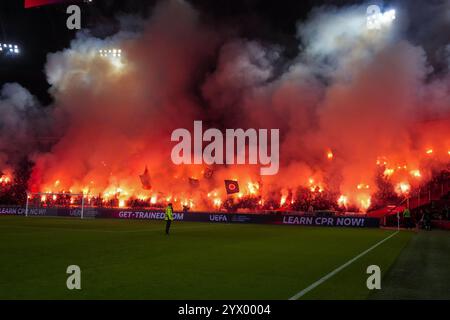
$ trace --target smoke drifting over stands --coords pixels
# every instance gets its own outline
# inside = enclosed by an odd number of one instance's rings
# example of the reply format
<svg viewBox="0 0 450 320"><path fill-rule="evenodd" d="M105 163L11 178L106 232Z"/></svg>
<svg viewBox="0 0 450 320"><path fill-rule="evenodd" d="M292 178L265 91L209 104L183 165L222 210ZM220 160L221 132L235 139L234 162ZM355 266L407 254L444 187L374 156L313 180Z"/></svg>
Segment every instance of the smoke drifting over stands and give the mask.
<svg viewBox="0 0 450 320"><path fill-rule="evenodd" d="M447 169L450 159L450 5L447 0L428 4L416 1L397 3L395 22L376 30L369 30L366 25L366 3L346 6L318 6L297 22L295 35L278 36L283 30L272 30L266 38L253 31L251 21L240 22L225 16L219 19L203 6L175 0L158 2L151 10L148 18L118 15L119 26L117 33L105 38L94 37L89 30L81 30L67 49L48 53L45 70L53 103L43 106L27 89L16 83L3 84L0 96L0 170L13 179L20 163L26 157L32 164L27 188L34 192L83 192L87 195L126 202L130 199L159 203L170 201L197 209L222 208L226 203L246 200L243 207L254 208L299 203L310 196L325 206L354 207L364 211L372 205L384 184L390 185L398 196L431 179L434 173ZM213 128L253 128L280 129L280 170L277 175L261 177L257 166L176 166L171 163L170 133L177 128L192 128L194 120L202 120L204 125ZM228 201L223 185L225 178L240 181L241 193ZM151 190L145 190L139 177L147 166L151 182ZM121 50L121 56L105 55L98 50ZM39 137L53 137L50 145L43 146ZM419 12L433 12L433 20L424 14ZM205 178L205 170L212 170L213 174Z"/></svg>

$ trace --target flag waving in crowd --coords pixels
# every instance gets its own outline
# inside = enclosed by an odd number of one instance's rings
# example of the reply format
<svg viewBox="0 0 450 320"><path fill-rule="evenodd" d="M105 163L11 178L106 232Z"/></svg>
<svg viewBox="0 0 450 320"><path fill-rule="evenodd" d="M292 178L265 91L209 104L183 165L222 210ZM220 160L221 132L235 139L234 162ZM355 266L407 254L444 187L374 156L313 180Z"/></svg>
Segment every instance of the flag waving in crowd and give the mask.
<svg viewBox="0 0 450 320"><path fill-rule="evenodd" d="M149 175L147 166L146 165L144 173L141 175L139 175L142 185L143 189L145 190L149 190L153 187L151 187L150 175Z"/></svg>
<svg viewBox="0 0 450 320"><path fill-rule="evenodd" d="M230 194L239 193L239 185L237 181L231 180L225 180L225 186L227 194Z"/></svg>
<svg viewBox="0 0 450 320"><path fill-rule="evenodd" d="M208 167L204 170L203 175L205 179L211 179L213 175L214 171L211 167Z"/></svg>
<svg viewBox="0 0 450 320"><path fill-rule="evenodd" d="M199 187L200 183L200 181L198 179L192 178L190 176L189 181L189 185L194 188L195 188Z"/></svg>

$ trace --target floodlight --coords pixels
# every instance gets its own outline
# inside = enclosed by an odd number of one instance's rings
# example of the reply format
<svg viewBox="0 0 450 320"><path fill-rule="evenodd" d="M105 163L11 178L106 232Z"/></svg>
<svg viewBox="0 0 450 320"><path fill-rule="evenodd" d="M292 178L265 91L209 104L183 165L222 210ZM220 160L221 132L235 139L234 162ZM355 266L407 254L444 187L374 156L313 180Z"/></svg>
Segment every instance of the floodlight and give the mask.
<svg viewBox="0 0 450 320"><path fill-rule="evenodd" d="M381 29L381 27L387 26L391 24L396 18L396 13L395 9L388 10L383 13L381 11L378 6L369 6L368 11L367 21L367 25L368 29Z"/></svg>
<svg viewBox="0 0 450 320"><path fill-rule="evenodd" d="M387 24L391 22L396 19L396 13L394 9L387 11L382 14L380 18L381 22L382 23Z"/></svg>
<svg viewBox="0 0 450 320"><path fill-rule="evenodd" d="M19 46L17 44L5 43L0 43L0 53L2 53L5 55L18 55L20 52Z"/></svg>
<svg viewBox="0 0 450 320"><path fill-rule="evenodd" d="M121 49L113 48L110 48L106 49L101 49L98 51L100 55L100 56L104 57L117 58L121 57L121 53L122 51Z"/></svg>

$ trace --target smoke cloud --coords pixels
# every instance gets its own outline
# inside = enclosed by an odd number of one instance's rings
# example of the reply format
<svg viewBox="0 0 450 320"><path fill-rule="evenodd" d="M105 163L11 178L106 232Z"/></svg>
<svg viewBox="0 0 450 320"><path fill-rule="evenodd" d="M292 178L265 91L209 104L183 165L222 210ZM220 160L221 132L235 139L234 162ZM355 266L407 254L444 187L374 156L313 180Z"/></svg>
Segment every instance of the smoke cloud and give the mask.
<svg viewBox="0 0 450 320"><path fill-rule="evenodd" d="M264 197L302 186L329 190L346 196L356 205L367 209L371 197L377 190L375 179L379 170L404 168L392 175L392 183L420 183L409 171L420 170L422 180L431 174L430 149L435 163L443 167L448 164L450 145L450 92L448 23L447 37L440 40L406 32L413 19L406 5L400 7L397 20L379 30L367 30L366 25L366 5L343 7L320 7L312 11L308 19L297 25L298 56L288 59L281 44L233 36L201 18L203 14L184 1L165 1L157 5L148 21L138 21L138 27L128 28L126 23L118 35L102 40L81 32L67 50L49 54L45 69L54 103L45 114L46 128L58 139L49 151L32 150L35 131L45 132L36 121L43 113L27 90L15 84L4 85L0 100L0 166L10 166L20 154L30 154L35 165L29 187L34 191L69 190L94 194L113 194L119 191L121 197L137 196L188 199L199 209L210 205L204 195L212 192L224 199L223 179L238 179L245 189L247 182L259 182ZM217 166L211 179L203 179L204 166L174 166L170 160L170 133L177 128L192 129L194 119L214 128L280 128L280 172L274 177L260 177L255 166ZM103 48L120 48L124 54L120 59L109 59L97 54ZM147 165L151 177L152 191L143 190L138 177ZM438 64L434 64L435 55L429 60L428 48L439 48L443 53ZM187 182L190 177L200 180L200 186L195 188ZM427 21L427 29L435 31L439 28ZM448 20L438 18L439 25Z"/></svg>
<svg viewBox="0 0 450 320"><path fill-rule="evenodd" d="M0 171L6 174L10 175L15 168L16 164L34 152L37 147L37 142L35 139L38 131L45 135L46 130L45 128L48 123L47 113L41 108L30 92L17 83L8 83L1 88L0 95Z"/></svg>

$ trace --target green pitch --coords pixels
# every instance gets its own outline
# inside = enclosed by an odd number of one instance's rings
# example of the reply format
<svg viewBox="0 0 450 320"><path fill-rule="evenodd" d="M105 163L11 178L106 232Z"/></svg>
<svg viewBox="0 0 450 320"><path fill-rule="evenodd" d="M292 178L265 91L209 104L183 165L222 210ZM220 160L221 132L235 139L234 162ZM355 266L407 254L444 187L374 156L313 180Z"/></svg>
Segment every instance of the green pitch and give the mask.
<svg viewBox="0 0 450 320"><path fill-rule="evenodd" d="M90 220L51 218L0 217L0 299L282 299L286 300L389 235L394 231L374 229L327 228L288 226L174 222L170 236L164 235L164 223L160 221ZM372 293L366 288L366 267L373 264L379 265L384 276L415 233L409 232L400 232L352 264L305 295L301 299L367 299ZM69 265L78 265L81 269L81 290L68 290L66 286L67 275L66 270Z"/></svg>

